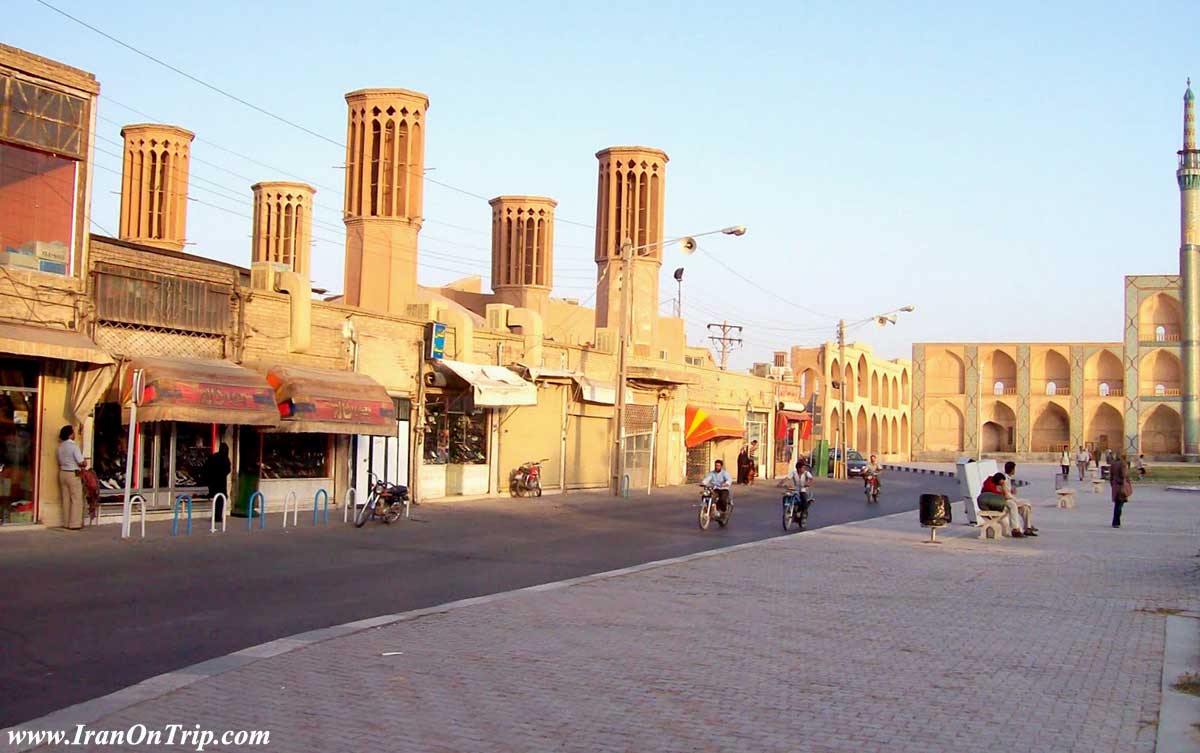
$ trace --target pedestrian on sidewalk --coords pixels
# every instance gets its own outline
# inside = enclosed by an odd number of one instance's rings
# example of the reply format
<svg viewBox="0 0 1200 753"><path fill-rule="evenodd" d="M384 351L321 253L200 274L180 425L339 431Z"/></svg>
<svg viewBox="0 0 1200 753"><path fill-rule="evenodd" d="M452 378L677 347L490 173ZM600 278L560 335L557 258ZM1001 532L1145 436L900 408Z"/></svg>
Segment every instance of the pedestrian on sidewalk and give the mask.
<svg viewBox="0 0 1200 753"><path fill-rule="evenodd" d="M1112 500L1114 505L1112 521L1112 527L1121 528L1121 522L1123 507L1132 494L1132 486L1128 468L1122 455L1117 454L1110 468L1110 481L1112 493Z"/></svg>
<svg viewBox="0 0 1200 753"><path fill-rule="evenodd" d="M1087 469L1092 459L1090 452L1080 445L1076 458L1076 463L1078 470L1078 476L1080 481L1084 480Z"/></svg>
<svg viewBox="0 0 1200 753"><path fill-rule="evenodd" d="M75 430L71 425L64 425L59 432L60 443L56 455L59 468L59 485L62 504L63 526L70 530L81 530L83 523L83 485L78 473L87 466L87 462L75 440Z"/></svg>
<svg viewBox="0 0 1200 753"><path fill-rule="evenodd" d="M228 496L228 477L231 471L230 453L228 444L222 442L217 453L211 454L206 461L201 474L208 489L209 498L215 506L215 517L218 522L222 521L224 517L224 503ZM216 498L218 494L224 495L219 503Z"/></svg>

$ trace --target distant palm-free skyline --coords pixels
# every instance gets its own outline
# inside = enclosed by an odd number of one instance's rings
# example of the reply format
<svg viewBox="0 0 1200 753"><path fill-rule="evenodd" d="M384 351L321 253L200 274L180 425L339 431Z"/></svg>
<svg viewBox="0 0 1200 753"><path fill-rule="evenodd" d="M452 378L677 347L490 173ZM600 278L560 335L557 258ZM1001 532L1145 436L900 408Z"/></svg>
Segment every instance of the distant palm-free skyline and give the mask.
<svg viewBox="0 0 1200 753"><path fill-rule="evenodd" d="M602 7L544 3L216 3L192 9L119 1L48 0L50 4L167 63L323 137L280 122L162 67L32 0L12 0L2 41L90 71L101 81L92 220L95 233L116 234L122 124L154 119L195 131L187 251L248 266L252 182L301 178L317 187L313 285L341 292L344 248L340 217L347 90L400 86L428 94L425 213L420 255L422 285L489 273L490 211L485 199L502 194L541 194L557 198L554 295L592 303L596 150L616 144L643 144L667 151L666 224L668 237L744 223L747 236L706 238L692 257L669 249L664 256L661 304L667 314L677 287L670 273L684 267L683 305L692 344L707 344L705 322L725 320L744 326L745 347L730 359L735 368L770 359L770 351L832 339L838 317L854 321L913 302L918 309L884 330L867 325L849 333L890 357L909 357L911 341L1116 341L1122 337L1122 276L1178 272L1179 216L1174 153L1181 145L1184 78L1200 72L1200 10L1195 3L1163 2L1148 8L1076 3L950 9L935 3L850 8L837 3L608 3Z"/></svg>

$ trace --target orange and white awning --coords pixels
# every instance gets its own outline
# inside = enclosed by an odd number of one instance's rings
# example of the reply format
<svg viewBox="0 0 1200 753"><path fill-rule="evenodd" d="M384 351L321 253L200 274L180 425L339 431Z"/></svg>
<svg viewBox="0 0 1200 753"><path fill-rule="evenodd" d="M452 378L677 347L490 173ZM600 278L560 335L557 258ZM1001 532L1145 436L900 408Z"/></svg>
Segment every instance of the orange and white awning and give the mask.
<svg viewBox="0 0 1200 753"><path fill-rule="evenodd" d="M744 422L738 416L695 405L688 405L685 412L686 431L685 436L685 443L688 448L696 447L707 441L725 438L743 438L745 434Z"/></svg>

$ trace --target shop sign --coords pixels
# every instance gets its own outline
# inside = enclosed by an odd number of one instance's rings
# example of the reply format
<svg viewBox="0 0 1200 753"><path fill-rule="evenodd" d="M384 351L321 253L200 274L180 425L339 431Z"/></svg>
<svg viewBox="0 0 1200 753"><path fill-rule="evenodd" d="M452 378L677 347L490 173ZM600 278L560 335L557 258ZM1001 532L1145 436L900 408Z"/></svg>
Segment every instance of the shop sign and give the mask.
<svg viewBox="0 0 1200 753"><path fill-rule="evenodd" d="M432 360L440 360L445 358L445 341L446 325L439 322L430 322L425 325L426 358Z"/></svg>
<svg viewBox="0 0 1200 753"><path fill-rule="evenodd" d="M775 390L777 401L799 401L801 398L800 388L798 384L780 382L776 385Z"/></svg>
<svg viewBox="0 0 1200 753"><path fill-rule="evenodd" d="M280 416L284 418L303 420L382 425L396 420L394 404L367 400L335 399L316 398L310 401L297 403L289 400L278 405Z"/></svg>
<svg viewBox="0 0 1200 753"><path fill-rule="evenodd" d="M232 410L249 410L272 404L273 400L270 389L265 386L261 388L245 386L199 383L191 383L161 379L145 387L141 404L145 405L160 404L171 404L183 406L200 406Z"/></svg>

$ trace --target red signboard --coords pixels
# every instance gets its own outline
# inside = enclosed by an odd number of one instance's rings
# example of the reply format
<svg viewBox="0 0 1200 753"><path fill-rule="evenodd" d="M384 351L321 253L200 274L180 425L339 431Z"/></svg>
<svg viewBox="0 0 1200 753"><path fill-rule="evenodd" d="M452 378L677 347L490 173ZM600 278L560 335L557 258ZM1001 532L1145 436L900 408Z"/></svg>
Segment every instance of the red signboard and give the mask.
<svg viewBox="0 0 1200 753"><path fill-rule="evenodd" d="M146 386L143 393L142 405L149 406L165 404L214 408L225 410L257 410L274 403L273 396L268 386L256 387L208 383L195 383L163 378L159 378Z"/></svg>
<svg viewBox="0 0 1200 753"><path fill-rule="evenodd" d="M281 417L289 419L337 422L348 422L362 424L385 425L396 420L394 404L389 401L385 403L378 401L314 397L304 402L285 401L278 406Z"/></svg>

